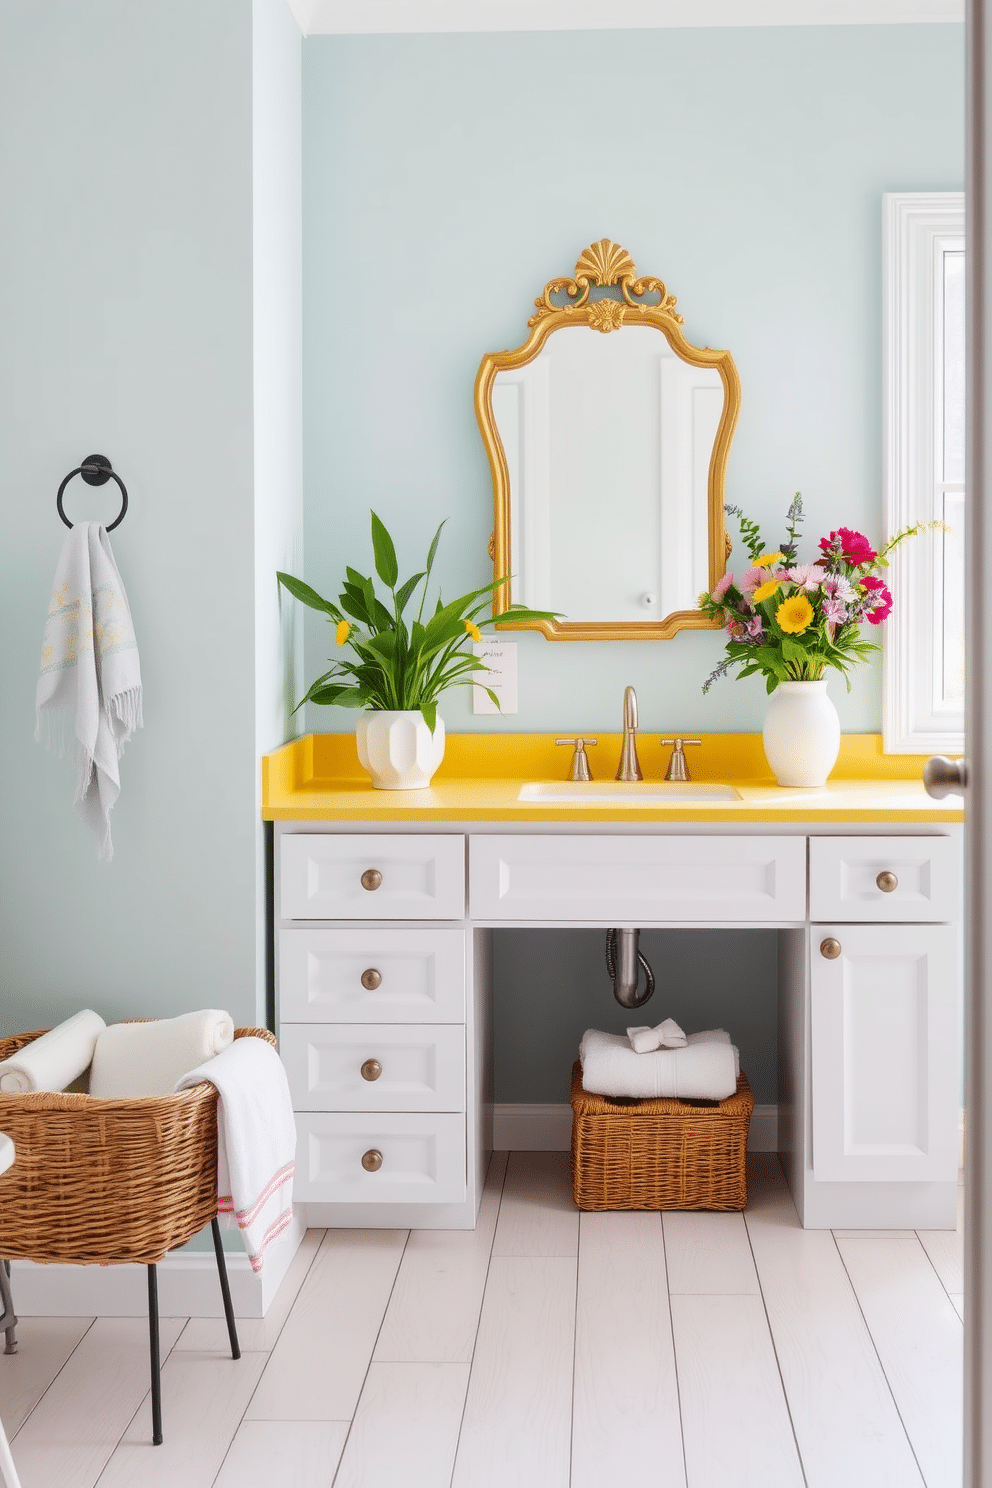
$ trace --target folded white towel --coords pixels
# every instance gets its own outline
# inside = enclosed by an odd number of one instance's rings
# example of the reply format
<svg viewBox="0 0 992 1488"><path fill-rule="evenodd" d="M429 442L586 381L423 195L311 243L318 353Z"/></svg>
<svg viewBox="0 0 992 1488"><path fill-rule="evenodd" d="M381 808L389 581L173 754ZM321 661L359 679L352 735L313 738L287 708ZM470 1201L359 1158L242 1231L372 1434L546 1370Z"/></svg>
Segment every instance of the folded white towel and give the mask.
<svg viewBox="0 0 992 1488"><path fill-rule="evenodd" d="M106 1026L102 1017L92 1010L83 1010L55 1027L0 1064L0 1093L28 1093L38 1091L62 1091L85 1071L91 1062L97 1037Z"/></svg>
<svg viewBox="0 0 992 1488"><path fill-rule="evenodd" d="M220 1213L232 1213L242 1234L253 1271L261 1270L266 1247L292 1220L292 1182L295 1163L296 1129L287 1077L280 1059L270 1045L258 1038L241 1037L221 1054L185 1075L175 1088L182 1089L208 1079L219 1091L218 1118L218 1208Z"/></svg>
<svg viewBox="0 0 992 1488"><path fill-rule="evenodd" d="M229 1014L221 1010L208 1009L156 1021L112 1025L99 1034L93 1054L90 1077L90 1094L100 1098L138 1098L171 1094L178 1080L190 1070L229 1047L233 1039L233 1022Z"/></svg>
<svg viewBox="0 0 992 1488"><path fill-rule="evenodd" d="M643 1026L627 1027L627 1034L634 1051L640 1054L650 1052L660 1048L684 1048L688 1041L683 1029L670 1017L655 1027Z"/></svg>
<svg viewBox="0 0 992 1488"><path fill-rule="evenodd" d="M70 720L75 733L77 776L74 809L99 838L98 857L109 860L113 853L109 815L120 791L119 760L125 743L142 723L142 691L138 654L128 602L105 529L94 522L76 523L66 536L57 565L44 632L40 674L36 694L36 738L64 753Z"/></svg>
<svg viewBox="0 0 992 1488"><path fill-rule="evenodd" d="M724 1030L712 1030L688 1036L686 1048L635 1054L627 1038L590 1029L583 1036L580 1047L583 1086L588 1092L614 1097L703 1099L722 1100L735 1092L739 1075L739 1056Z"/></svg>

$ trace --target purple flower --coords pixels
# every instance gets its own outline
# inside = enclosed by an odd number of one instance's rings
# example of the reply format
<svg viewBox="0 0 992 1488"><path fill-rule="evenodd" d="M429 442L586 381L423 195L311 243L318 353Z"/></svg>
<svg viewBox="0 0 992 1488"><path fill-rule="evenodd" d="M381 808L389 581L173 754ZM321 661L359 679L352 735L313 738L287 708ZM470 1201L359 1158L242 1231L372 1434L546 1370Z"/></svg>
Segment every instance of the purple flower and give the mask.
<svg viewBox="0 0 992 1488"><path fill-rule="evenodd" d="M747 623L747 633L748 637L758 643L764 640L765 634L761 615L756 615Z"/></svg>
<svg viewBox="0 0 992 1488"><path fill-rule="evenodd" d="M823 617L829 622L835 624L843 624L848 618L847 608L841 600L836 598L825 598L821 606Z"/></svg>

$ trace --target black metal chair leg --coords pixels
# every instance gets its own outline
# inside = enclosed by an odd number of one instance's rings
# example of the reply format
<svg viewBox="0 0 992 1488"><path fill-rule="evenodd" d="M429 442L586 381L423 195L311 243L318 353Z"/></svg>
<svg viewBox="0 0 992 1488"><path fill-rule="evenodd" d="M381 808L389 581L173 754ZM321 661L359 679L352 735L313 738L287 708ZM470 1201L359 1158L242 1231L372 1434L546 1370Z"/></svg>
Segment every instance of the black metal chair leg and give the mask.
<svg viewBox="0 0 992 1488"><path fill-rule="evenodd" d="M241 1355L224 1253L217 1216L211 1222L212 1234L225 1314L233 1359L240 1359Z"/></svg>
<svg viewBox="0 0 992 1488"><path fill-rule="evenodd" d="M150 1350L153 1444L158 1445L163 1444L160 1366L160 1353L157 1269L154 1264L148 1264L148 1275L149 1334Z"/></svg>
<svg viewBox="0 0 992 1488"><path fill-rule="evenodd" d="M17 1318L14 1311L10 1279L10 1264L5 1259L0 1265L0 1329L5 1335L5 1355L17 1354L18 1348L16 1333Z"/></svg>

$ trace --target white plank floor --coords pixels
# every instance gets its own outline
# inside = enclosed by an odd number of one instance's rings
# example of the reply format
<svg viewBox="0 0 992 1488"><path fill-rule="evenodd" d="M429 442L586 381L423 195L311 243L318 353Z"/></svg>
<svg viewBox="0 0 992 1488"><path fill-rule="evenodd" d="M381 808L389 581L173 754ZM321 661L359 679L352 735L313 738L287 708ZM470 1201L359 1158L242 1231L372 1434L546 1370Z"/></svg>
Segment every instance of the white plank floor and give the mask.
<svg viewBox="0 0 992 1488"><path fill-rule="evenodd" d="M802 1232L775 1156L752 1154L746 1214L583 1214L572 1207L565 1154L519 1153L494 1159L475 1232L310 1231L265 1321L242 1323L243 1359L230 1361L222 1321L162 1319L164 1447L151 1447L145 1323L128 1319L21 1319L19 1355L0 1357L0 1408L24 1488L272 1488L592 1488L611 1482L680 1488L952 1488L961 1481L962 1236L959 1232Z"/></svg>

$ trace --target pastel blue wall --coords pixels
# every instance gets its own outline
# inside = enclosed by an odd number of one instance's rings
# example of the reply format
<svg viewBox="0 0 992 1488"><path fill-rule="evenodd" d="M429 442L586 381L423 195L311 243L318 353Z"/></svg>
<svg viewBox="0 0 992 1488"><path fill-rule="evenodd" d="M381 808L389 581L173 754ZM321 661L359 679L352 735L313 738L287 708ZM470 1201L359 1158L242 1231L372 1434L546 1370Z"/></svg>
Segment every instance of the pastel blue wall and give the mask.
<svg viewBox="0 0 992 1488"><path fill-rule="evenodd" d="M841 522L878 535L881 519L881 195L886 190L961 189L963 177L963 27L930 25L311 38L304 45L305 393L307 579L332 591L346 563L368 564L368 509L371 504L396 532L405 569L412 572L436 523L447 516L440 575L451 595L492 577L485 548L491 528L491 483L471 404L474 376L482 353L521 343L533 297L550 277L570 271L581 249L605 234L629 248L640 270L660 275L678 297L690 341L731 349L740 371L744 405L730 460L728 495L760 520L774 542L793 491L804 492L810 541ZM765 703L761 680L722 683L703 699L699 686L722 652L718 634L684 633L669 643L550 644L537 636L520 636L520 712L502 722L473 717L468 693L449 695L442 708L449 729L596 730L618 727L623 683L637 685L645 731L760 729ZM860 673L849 698L839 678L831 685L846 731L879 730L881 685L878 667ZM307 677L325 669L327 628L314 619L307 641ZM353 714L311 708L307 726L331 731L353 728Z"/></svg>
<svg viewBox="0 0 992 1488"><path fill-rule="evenodd" d="M744 404L729 463L728 496L759 520L773 543L793 491L804 492L809 540L842 523L878 536L881 522L881 198L884 191L960 189L963 182L963 27L915 26L312 38L304 46L304 279L306 579L332 593L346 565L369 565L368 508L373 506L396 533L405 571L413 571L437 522L448 519L439 568L448 595L487 582L492 486L471 403L480 355L521 343L534 295L603 235L627 246L641 271L659 274L678 297L690 341L731 349L740 372ZM699 687L722 653L719 635L684 632L671 642L557 644L519 635L520 714L502 720L472 716L468 694L449 694L441 705L449 730L594 731L619 728L623 684L636 684L643 731L759 731L766 701L761 681L721 683L704 699ZM620 1030L632 1019L612 1002L597 936L503 931L495 945L496 1094L499 1101L563 1101L580 1031L589 1024ZM692 1028L724 1023L735 1034L758 1101L776 1100L775 937L762 933L644 935L661 989L643 1016L675 1015ZM839 678L831 686L846 732L881 729L881 669L862 669L848 697ZM309 620L306 676L325 670L330 638L325 625ZM354 714L311 707L307 726L318 731L351 731Z"/></svg>
<svg viewBox="0 0 992 1488"><path fill-rule="evenodd" d="M258 931L258 751L280 743L289 728L283 655L274 641L255 660L256 516L270 514L271 481L256 506L256 483L282 451L279 520L260 522L270 633L279 631L275 566L294 550L290 526L300 507L299 202L296 206L296 331L273 332L254 289L256 251L283 274L285 304L293 303L291 193L265 190L273 170L253 182L258 102L275 97L286 120L268 155L283 170L299 159L299 35L280 0L171 0L165 7L122 0L6 0L0 9L0 197L4 204L0 287L0 632L4 636L0 725L0 1033L41 1026L90 1004L110 1020L142 1014L167 1015L204 1005L227 1006L239 1023L254 1023L264 1005L264 942ZM34 743L34 698L44 620L63 529L54 506L58 483L88 453L107 453L129 487L130 507L112 542L133 611L143 674L145 726L124 750L121 795L113 813L114 861L97 863L94 839L73 813L74 768ZM109 520L117 512L115 486L95 491L76 479L65 495L71 519ZM284 374L277 388L252 369L257 315ZM253 236L257 193L283 210L280 232ZM261 76L252 77L256 24L268 49Z"/></svg>

